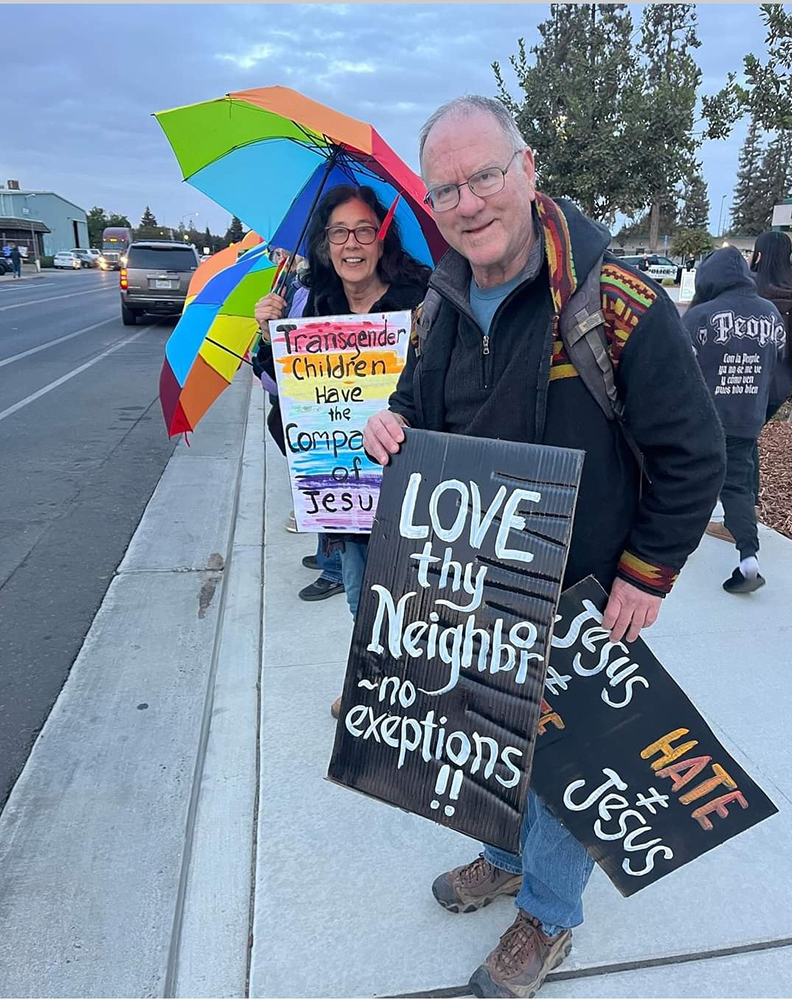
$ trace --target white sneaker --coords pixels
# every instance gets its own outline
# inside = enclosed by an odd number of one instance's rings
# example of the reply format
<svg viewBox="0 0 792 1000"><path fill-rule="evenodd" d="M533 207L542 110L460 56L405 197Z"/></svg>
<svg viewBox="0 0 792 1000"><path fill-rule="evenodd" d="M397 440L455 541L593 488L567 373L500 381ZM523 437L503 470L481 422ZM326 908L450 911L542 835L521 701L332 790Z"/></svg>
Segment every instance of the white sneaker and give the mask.
<svg viewBox="0 0 792 1000"><path fill-rule="evenodd" d="M297 533L298 530L294 511L292 511L286 521L284 525L285 530L292 533Z"/></svg>

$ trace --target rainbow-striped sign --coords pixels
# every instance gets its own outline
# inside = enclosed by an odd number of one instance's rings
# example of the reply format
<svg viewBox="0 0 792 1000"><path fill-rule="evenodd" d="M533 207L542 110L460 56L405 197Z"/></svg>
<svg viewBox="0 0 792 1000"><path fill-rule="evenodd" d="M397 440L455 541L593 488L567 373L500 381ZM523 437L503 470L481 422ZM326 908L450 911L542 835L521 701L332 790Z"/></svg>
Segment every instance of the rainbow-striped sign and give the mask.
<svg viewBox="0 0 792 1000"><path fill-rule="evenodd" d="M398 312L272 321L270 328L296 519L299 531L367 533L371 531L378 500L382 469L368 459L363 449L363 431L370 416L386 407L405 363L411 327L411 312Z"/></svg>

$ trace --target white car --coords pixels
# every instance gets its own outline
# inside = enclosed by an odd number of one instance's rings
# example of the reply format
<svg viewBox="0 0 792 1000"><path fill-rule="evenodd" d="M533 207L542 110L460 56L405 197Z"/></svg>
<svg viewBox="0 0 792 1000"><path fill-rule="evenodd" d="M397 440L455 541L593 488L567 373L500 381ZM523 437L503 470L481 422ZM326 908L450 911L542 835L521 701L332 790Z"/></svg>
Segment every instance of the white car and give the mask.
<svg viewBox="0 0 792 1000"><path fill-rule="evenodd" d="M55 268L74 269L80 269L82 266L82 261L77 255L70 251L61 251L55 255L53 265Z"/></svg>

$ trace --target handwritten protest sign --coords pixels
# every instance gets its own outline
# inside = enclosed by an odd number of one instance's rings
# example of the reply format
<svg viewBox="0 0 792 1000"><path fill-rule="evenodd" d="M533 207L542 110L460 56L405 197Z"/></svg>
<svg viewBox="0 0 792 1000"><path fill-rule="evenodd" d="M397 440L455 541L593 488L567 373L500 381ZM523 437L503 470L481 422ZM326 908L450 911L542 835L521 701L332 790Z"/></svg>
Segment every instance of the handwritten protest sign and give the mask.
<svg viewBox="0 0 792 1000"><path fill-rule="evenodd" d="M381 468L369 460L363 449L363 430L370 415L385 408L405 362L411 326L410 311L389 313L271 321L270 328L296 520L299 531L334 532L369 532L373 521L382 474Z"/></svg>
<svg viewBox="0 0 792 1000"><path fill-rule="evenodd" d="M527 793L544 680L548 643L564 572L583 457L582 452L407 429L405 444L385 472L352 642L329 777L335 781L507 850L518 849L521 817Z"/></svg>
<svg viewBox="0 0 792 1000"><path fill-rule="evenodd" d="M680 283L679 303L689 303L693 300L695 293L695 270L688 270L686 269L682 271Z"/></svg>
<svg viewBox="0 0 792 1000"><path fill-rule="evenodd" d="M641 639L631 644L611 643L601 620L607 594L591 576L563 594L559 603L540 721L532 784L545 803L598 862L622 894L629 896L777 812L775 805L720 744L700 714Z"/></svg>

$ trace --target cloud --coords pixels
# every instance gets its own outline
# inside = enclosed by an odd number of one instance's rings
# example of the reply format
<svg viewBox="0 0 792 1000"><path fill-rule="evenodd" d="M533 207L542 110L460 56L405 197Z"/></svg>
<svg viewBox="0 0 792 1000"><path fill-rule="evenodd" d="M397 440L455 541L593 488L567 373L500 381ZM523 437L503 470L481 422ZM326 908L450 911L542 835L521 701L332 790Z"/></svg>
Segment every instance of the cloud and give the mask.
<svg viewBox="0 0 792 1000"><path fill-rule="evenodd" d="M225 53L218 53L215 58L233 63L242 69L247 70L256 66L261 62L267 61L283 53L283 47L270 44L262 44L254 47L243 54Z"/></svg>
<svg viewBox="0 0 792 1000"><path fill-rule="evenodd" d="M387 142L414 170L417 166L417 133L425 118L444 101L468 92L497 93L490 63L499 60L514 94L520 92L508 62L522 36L529 47L537 41L536 25L547 17L547 5L507 4L300 4L164 5L3 4L3 32L15 45L4 47L4 79L25 81L2 105L3 141L0 145L0 180L17 176L26 187L55 190L84 207L100 204L138 220L147 201L164 224L196 209L214 230L226 230L229 215L184 183L169 146L151 112L216 98L231 91L282 84L374 125ZM702 45L697 54L709 94L720 89L730 68L740 73L745 52L764 53L764 29L755 5L702 4L697 7ZM721 195L733 190L739 149L745 130L741 124L728 142L707 142L699 153L709 185L715 226ZM64 46L63 38L80 38L79 48Z"/></svg>

